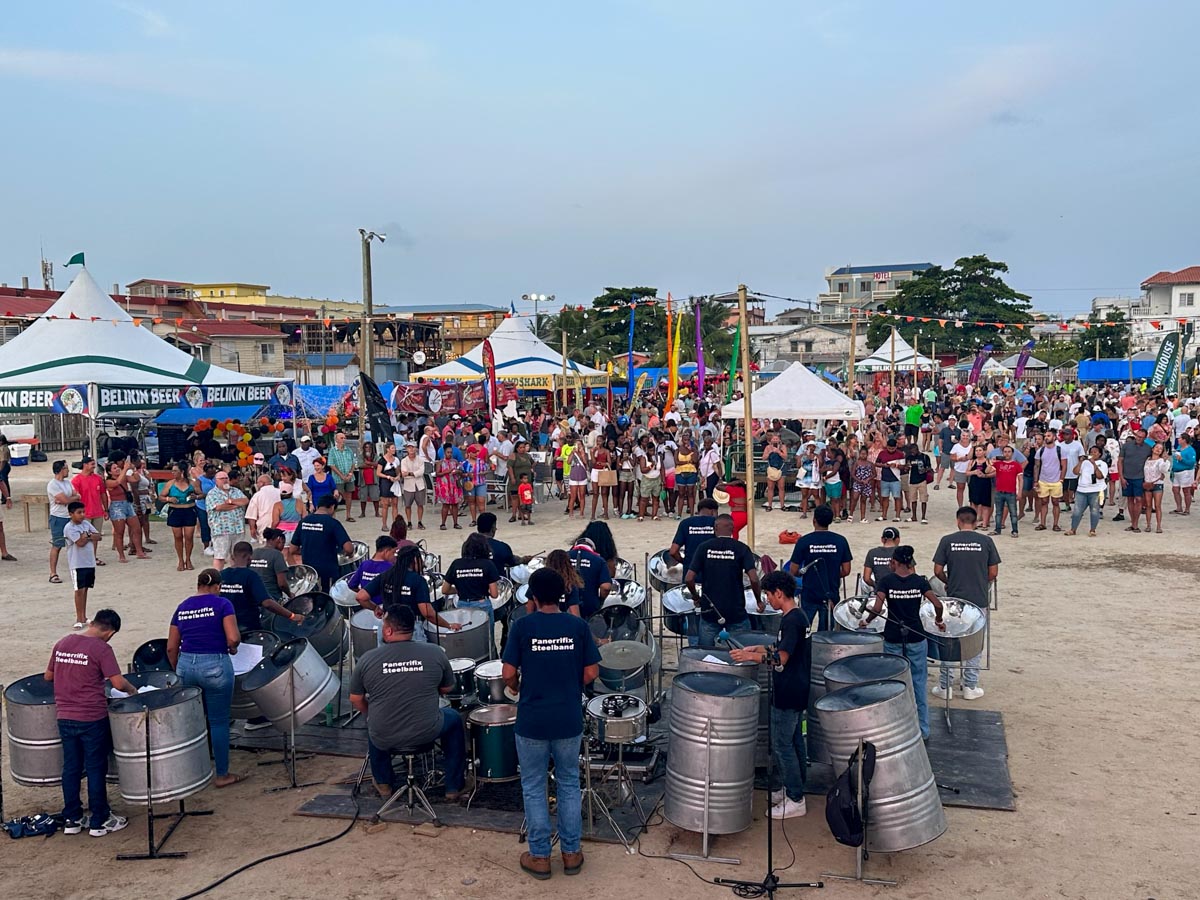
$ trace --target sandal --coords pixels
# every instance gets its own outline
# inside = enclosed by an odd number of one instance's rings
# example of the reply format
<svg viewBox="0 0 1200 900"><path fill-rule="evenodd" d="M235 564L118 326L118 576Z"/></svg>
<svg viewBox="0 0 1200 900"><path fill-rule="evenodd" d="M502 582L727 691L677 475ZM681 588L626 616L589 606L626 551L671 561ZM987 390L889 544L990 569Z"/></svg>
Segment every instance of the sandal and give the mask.
<svg viewBox="0 0 1200 900"><path fill-rule="evenodd" d="M48 582L54 584L60 584L63 583L61 579L56 573L48 578Z"/></svg>
<svg viewBox="0 0 1200 900"><path fill-rule="evenodd" d="M106 566L106 564L103 560L99 559L96 559L96 565L101 567Z"/></svg>
<svg viewBox="0 0 1200 900"><path fill-rule="evenodd" d="M445 525L444 523L440 525L440 530L446 530L447 528L446 523Z"/></svg>
<svg viewBox="0 0 1200 900"><path fill-rule="evenodd" d="M1061 532L1062 530L1060 526L1056 525L1054 525L1052 529L1053 531L1057 532Z"/></svg>
<svg viewBox="0 0 1200 900"><path fill-rule="evenodd" d="M1046 530L1046 526L1044 524L1040 524L1035 527L1035 531L1042 531Z"/></svg>

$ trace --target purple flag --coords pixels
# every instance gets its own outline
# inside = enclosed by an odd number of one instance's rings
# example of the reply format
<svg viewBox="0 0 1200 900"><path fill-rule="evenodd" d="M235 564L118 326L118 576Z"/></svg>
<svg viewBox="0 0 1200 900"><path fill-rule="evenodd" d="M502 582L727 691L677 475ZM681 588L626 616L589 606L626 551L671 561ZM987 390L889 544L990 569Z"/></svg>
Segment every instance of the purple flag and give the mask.
<svg viewBox="0 0 1200 900"><path fill-rule="evenodd" d="M968 381L968 385L975 385L979 381L986 361L991 353L993 346L992 344L987 344L980 348L977 354L972 367Z"/></svg>
<svg viewBox="0 0 1200 900"><path fill-rule="evenodd" d="M1023 346L1019 354L1014 373L1014 381L1019 383L1023 375L1035 344L1035 340L1029 340Z"/></svg>
<svg viewBox="0 0 1200 900"><path fill-rule="evenodd" d="M705 384L705 365L703 351L703 346L701 328L701 305L698 301L695 306L695 334L697 369L696 375L697 379L697 393L702 396L704 392Z"/></svg>

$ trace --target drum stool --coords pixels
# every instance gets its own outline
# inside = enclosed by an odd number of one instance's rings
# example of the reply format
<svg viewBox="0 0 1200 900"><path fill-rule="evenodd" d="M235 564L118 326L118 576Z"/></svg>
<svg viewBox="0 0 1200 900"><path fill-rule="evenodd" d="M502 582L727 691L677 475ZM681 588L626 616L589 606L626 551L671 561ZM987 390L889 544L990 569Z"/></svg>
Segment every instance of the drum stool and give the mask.
<svg viewBox="0 0 1200 900"><path fill-rule="evenodd" d="M404 797L410 814L417 804L430 816L434 824L440 827L441 824L422 786L418 784L414 770L416 758L420 756L432 756L436 745L433 741L411 748L389 750L391 756L400 756L404 758L406 775L404 785L393 792L371 819L371 824L376 824L387 811L399 800ZM358 781L360 786L370 767L369 753L364 759Z"/></svg>

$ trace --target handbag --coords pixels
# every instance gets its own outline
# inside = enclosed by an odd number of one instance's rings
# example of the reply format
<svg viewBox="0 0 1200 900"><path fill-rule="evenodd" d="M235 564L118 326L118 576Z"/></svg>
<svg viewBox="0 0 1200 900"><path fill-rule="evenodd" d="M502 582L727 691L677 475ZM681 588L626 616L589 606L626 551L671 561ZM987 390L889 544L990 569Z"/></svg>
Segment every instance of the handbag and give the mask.
<svg viewBox="0 0 1200 900"><path fill-rule="evenodd" d="M801 536L799 532L789 529L785 529L779 533L779 544L792 545L796 544Z"/></svg>
<svg viewBox="0 0 1200 900"><path fill-rule="evenodd" d="M612 469L601 469L598 473L597 484L600 486L616 486L618 482L618 476L616 471Z"/></svg>
<svg viewBox="0 0 1200 900"><path fill-rule="evenodd" d="M773 466L768 466L766 472L766 476L769 481L776 481L782 478L783 473L781 469Z"/></svg>

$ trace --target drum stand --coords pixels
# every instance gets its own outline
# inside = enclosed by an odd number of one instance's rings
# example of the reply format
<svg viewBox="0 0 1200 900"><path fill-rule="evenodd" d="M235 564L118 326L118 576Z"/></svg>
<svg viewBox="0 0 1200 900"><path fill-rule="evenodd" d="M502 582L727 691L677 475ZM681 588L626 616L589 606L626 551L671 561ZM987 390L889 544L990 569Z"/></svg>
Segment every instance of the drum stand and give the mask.
<svg viewBox="0 0 1200 900"><path fill-rule="evenodd" d="M344 647L339 654L338 673L338 681L339 689L337 697L337 709L332 721L336 723L345 716L345 721L340 723L339 728L345 728L362 714L357 710L352 709L343 714L342 709L342 689L346 657L351 653L352 646L347 635L349 624L348 619L343 618L343 635Z"/></svg>
<svg viewBox="0 0 1200 900"><path fill-rule="evenodd" d="M856 804L863 822L863 842L855 848L855 875L849 875L826 873L822 873L822 877L843 880L855 881L867 884L890 886L897 886L897 881L864 877L863 870L864 862L868 855L865 849L869 824L867 810L863 802L863 776L864 756L863 741L861 737L858 742L857 771L857 791Z"/></svg>
<svg viewBox="0 0 1200 900"><path fill-rule="evenodd" d="M206 816L214 814L212 810L195 811L186 809L184 799L178 800L178 812L156 814L153 810L153 773L151 751L151 718L148 709L144 712L145 753L146 763L146 795L147 849L145 853L118 854L116 860L137 860L187 858L188 852L160 852L162 848L186 816ZM160 841L155 842L154 820L169 818L173 820Z"/></svg>
<svg viewBox="0 0 1200 900"><path fill-rule="evenodd" d="M295 738L296 720L294 666L289 666L288 673L291 711L289 715L289 728L284 737L283 755L281 759L267 762L261 762L257 765L283 764L287 767L289 776L289 784L282 786L264 789L264 793L272 793L311 786L321 783L320 781L301 783L297 782L296 763L298 759L311 759L311 754L301 757L297 755Z"/></svg>
<svg viewBox="0 0 1200 900"><path fill-rule="evenodd" d="M618 752L617 762L603 772L600 778L601 787L607 783L612 775L616 773L617 801L610 807L602 795L601 789L592 784L590 752L585 742L584 751L585 785L581 799L586 800L588 812L588 837L595 838L595 807L599 807L600 813L629 855L635 852L628 838L613 818L611 810L625 805L624 792L628 791L639 820L643 828L647 818L640 801L635 792L633 782L623 761L623 742L617 744Z"/></svg>

